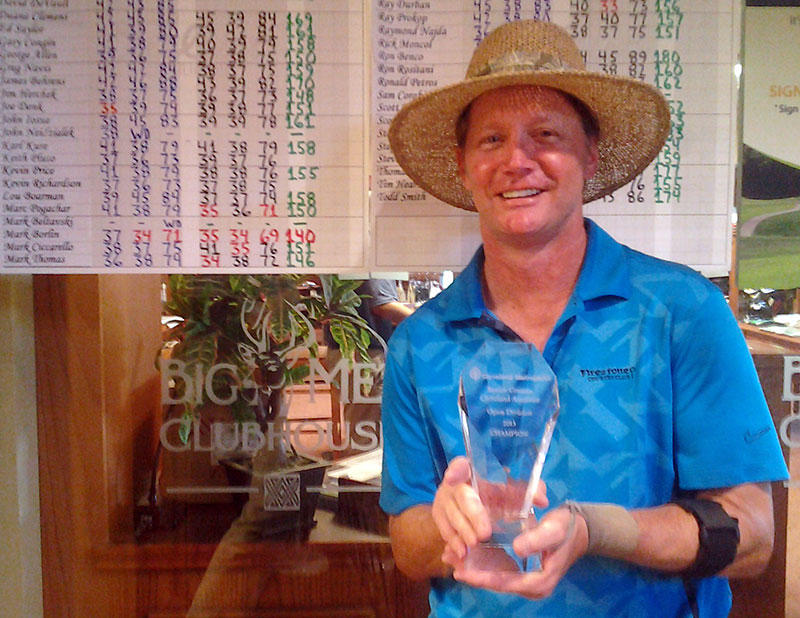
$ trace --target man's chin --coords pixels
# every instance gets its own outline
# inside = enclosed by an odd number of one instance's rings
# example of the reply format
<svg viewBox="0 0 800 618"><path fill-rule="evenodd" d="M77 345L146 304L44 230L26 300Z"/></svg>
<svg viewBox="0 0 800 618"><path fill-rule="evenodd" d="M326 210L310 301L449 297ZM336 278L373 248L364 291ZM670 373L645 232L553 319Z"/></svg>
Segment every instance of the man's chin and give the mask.
<svg viewBox="0 0 800 618"><path fill-rule="evenodd" d="M525 216L514 216L506 217L501 221L488 225L481 224L481 235L486 243L488 233L497 243L510 246L528 246L546 244L561 234L569 234L570 224L570 217L554 219L541 216L543 212L539 210L535 213L525 213ZM583 220L582 213L578 212L580 220L575 229L583 230Z"/></svg>

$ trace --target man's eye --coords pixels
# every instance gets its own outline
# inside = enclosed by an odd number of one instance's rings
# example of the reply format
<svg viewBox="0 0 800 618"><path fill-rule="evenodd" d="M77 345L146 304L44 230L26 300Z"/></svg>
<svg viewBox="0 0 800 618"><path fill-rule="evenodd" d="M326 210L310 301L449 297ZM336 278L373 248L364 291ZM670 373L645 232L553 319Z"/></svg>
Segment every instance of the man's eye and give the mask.
<svg viewBox="0 0 800 618"><path fill-rule="evenodd" d="M488 135L483 138L482 143L487 144L495 144L500 142L501 140L500 136L495 134L491 134L493 135Z"/></svg>

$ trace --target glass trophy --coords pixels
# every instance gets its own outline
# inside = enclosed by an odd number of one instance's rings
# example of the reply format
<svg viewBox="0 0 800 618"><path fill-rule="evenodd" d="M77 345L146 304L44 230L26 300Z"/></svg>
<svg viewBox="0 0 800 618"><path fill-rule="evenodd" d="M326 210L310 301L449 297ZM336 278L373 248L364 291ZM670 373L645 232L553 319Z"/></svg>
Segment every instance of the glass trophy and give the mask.
<svg viewBox="0 0 800 618"><path fill-rule="evenodd" d="M512 540L525 530L537 525L533 510L533 499L537 489L559 411L559 404L556 377L535 346L521 342L486 342L463 368L459 383L458 404L467 457L471 470L472 484L489 514L492 524L492 535L489 540L470 549L465 561L466 568L473 570L529 571L541 569L540 556L534 555L521 560L512 549Z"/></svg>

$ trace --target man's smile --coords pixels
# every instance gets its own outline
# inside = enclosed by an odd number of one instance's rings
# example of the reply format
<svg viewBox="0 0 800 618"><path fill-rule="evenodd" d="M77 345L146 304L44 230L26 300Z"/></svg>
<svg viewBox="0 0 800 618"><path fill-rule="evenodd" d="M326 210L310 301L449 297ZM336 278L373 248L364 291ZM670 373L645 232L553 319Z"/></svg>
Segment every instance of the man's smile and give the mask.
<svg viewBox="0 0 800 618"><path fill-rule="evenodd" d="M540 194L543 190L535 189L524 189L520 190L507 191L500 194L504 199L510 199L523 198L535 196Z"/></svg>

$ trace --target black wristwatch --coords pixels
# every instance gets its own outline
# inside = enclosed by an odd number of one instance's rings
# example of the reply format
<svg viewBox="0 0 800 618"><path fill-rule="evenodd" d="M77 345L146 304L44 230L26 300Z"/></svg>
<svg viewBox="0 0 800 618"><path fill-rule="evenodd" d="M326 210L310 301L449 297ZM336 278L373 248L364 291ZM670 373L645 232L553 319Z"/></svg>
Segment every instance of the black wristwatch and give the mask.
<svg viewBox="0 0 800 618"><path fill-rule="evenodd" d="M676 500L672 502L694 516L698 523L699 529L699 546L695 563L682 573L683 577L689 579L698 579L712 576L718 573L735 560L740 538L738 520L730 516L718 502L704 499L685 498Z"/></svg>

